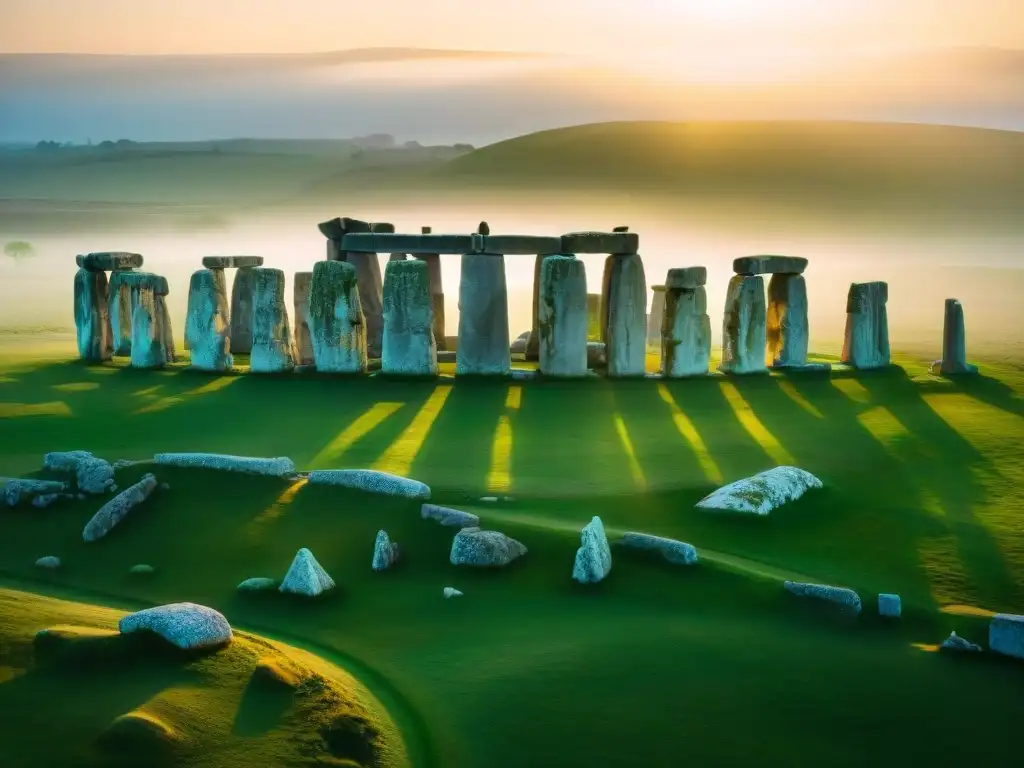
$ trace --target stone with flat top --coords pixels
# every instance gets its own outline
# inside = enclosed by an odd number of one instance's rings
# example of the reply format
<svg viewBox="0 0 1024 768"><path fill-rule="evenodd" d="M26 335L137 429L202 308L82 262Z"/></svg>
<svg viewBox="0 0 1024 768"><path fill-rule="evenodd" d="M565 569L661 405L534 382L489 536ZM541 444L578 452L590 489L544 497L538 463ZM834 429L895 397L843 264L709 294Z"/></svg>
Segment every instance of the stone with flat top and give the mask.
<svg viewBox="0 0 1024 768"><path fill-rule="evenodd" d="M96 252L91 254L76 256L76 262L79 267L89 271L97 272L102 271L113 271L140 268L143 264L143 258L141 254L126 252Z"/></svg>
<svg viewBox="0 0 1024 768"><path fill-rule="evenodd" d="M807 258L774 255L757 255L734 259L733 265L734 273L742 275L773 274L802 274L806 269L808 262Z"/></svg>
<svg viewBox="0 0 1024 768"><path fill-rule="evenodd" d="M519 235L488 235L484 237L483 252L492 254L509 255L552 255L562 253L562 239L558 237Z"/></svg>
<svg viewBox="0 0 1024 768"><path fill-rule="evenodd" d="M670 290L694 290L707 284L707 268L702 266L697 267L677 268L669 269L664 288Z"/></svg>

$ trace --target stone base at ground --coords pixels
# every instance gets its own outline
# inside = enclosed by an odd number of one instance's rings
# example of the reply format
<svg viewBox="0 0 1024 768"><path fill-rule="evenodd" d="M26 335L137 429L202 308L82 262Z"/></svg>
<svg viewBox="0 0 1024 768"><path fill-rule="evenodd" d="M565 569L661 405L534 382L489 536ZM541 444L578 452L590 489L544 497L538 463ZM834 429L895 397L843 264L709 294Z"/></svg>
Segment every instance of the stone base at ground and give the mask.
<svg viewBox="0 0 1024 768"><path fill-rule="evenodd" d="M367 368L367 352L365 319L362 311L355 269L350 263L336 261L322 261L315 264L309 291L309 311L312 351L317 370L321 372L354 374L365 372Z"/></svg>
<svg viewBox="0 0 1024 768"><path fill-rule="evenodd" d="M216 372L229 370L234 362L230 352L230 327L226 280L224 271L203 269L193 273L190 283L185 331L186 346L190 351L191 366L196 369Z"/></svg>
<svg viewBox="0 0 1024 768"><path fill-rule="evenodd" d="M74 282L74 313L78 351L81 359L96 362L109 361L113 355L113 345L108 302L108 281L105 273L83 269L78 269Z"/></svg>

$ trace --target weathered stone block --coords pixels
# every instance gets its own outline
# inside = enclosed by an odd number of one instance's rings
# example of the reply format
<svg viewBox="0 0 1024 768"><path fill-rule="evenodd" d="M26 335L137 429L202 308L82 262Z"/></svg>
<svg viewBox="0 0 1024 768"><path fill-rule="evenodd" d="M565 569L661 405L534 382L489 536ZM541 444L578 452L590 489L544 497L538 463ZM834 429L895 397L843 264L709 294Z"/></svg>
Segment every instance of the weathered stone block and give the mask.
<svg viewBox="0 0 1024 768"><path fill-rule="evenodd" d="M538 323L540 308L540 289L542 265L546 255L537 255L535 259L532 289L532 321L530 334L527 339L525 354L525 360L535 362L539 360L540 337Z"/></svg>
<svg viewBox="0 0 1024 768"><path fill-rule="evenodd" d="M459 337L456 362L456 375L507 375L511 368L509 345L507 290L504 257L500 255L480 254L466 254L462 256L459 302Z"/></svg>
<svg viewBox="0 0 1024 768"><path fill-rule="evenodd" d="M991 619L989 627L989 646L991 650L1001 654L1019 659L1024 659L1024 615L998 614Z"/></svg>
<svg viewBox="0 0 1024 768"><path fill-rule="evenodd" d="M380 234L357 233L345 235L341 242L342 249L347 252L421 254L463 254L473 252L473 235L449 234Z"/></svg>
<svg viewBox="0 0 1024 768"><path fill-rule="evenodd" d="M147 288L140 288L132 317L131 364L132 368L149 369L163 368L170 359L165 346L165 334L162 326L163 319L156 303L156 297L152 290Z"/></svg>
<svg viewBox="0 0 1024 768"><path fill-rule="evenodd" d="M846 326L841 361L846 364L859 369L870 369L889 366L891 360L886 306L888 294L888 286L885 282L853 283L848 293Z"/></svg>
<svg viewBox="0 0 1024 768"><path fill-rule="evenodd" d="M646 354L646 320L647 289L643 262L638 254L622 256L610 256L606 259L604 295L601 304L605 325L604 336L608 377L642 376L645 372Z"/></svg>
<svg viewBox="0 0 1024 768"><path fill-rule="evenodd" d="M241 256L209 256L203 257L202 262L203 266L209 269L240 268L262 267L264 263L264 257L260 256Z"/></svg>
<svg viewBox="0 0 1024 768"><path fill-rule="evenodd" d="M697 267L677 268L668 269L665 286L665 290L692 290L697 288L706 286L707 280L707 268L702 266Z"/></svg>
<svg viewBox="0 0 1024 768"><path fill-rule="evenodd" d="M168 362L173 362L177 359L172 322L164 295L155 294L155 302L157 314L160 322L160 328L163 335L162 339Z"/></svg>
<svg viewBox="0 0 1024 768"><path fill-rule="evenodd" d="M664 298L663 320L661 332L661 345L662 349L661 372L664 377L678 378L708 374L709 369L711 338L710 318L707 314L706 288L700 287L692 290L666 289L662 294Z"/></svg>
<svg viewBox="0 0 1024 768"><path fill-rule="evenodd" d="M666 289L664 285L656 285L651 288L653 296L651 305L651 309L647 319L647 345L659 345L662 337L662 326L664 321L665 305L665 293Z"/></svg>
<svg viewBox="0 0 1024 768"><path fill-rule="evenodd" d="M191 354L191 367L207 371L222 371L231 369L233 361L230 351L230 330L226 280L224 271L203 269L196 272L191 276L185 332L185 339Z"/></svg>
<svg viewBox="0 0 1024 768"><path fill-rule="evenodd" d="M341 218L335 218L317 225L319 230L328 240L340 241L344 236L346 232L343 224Z"/></svg>
<svg viewBox="0 0 1024 768"><path fill-rule="evenodd" d="M367 362L365 325L361 306L355 268L350 263L333 261L323 261L315 263L308 295L308 306L312 352L318 371L338 373L365 373Z"/></svg>
<svg viewBox="0 0 1024 768"><path fill-rule="evenodd" d="M766 309L763 277L736 275L730 281L727 292L723 325L723 356L719 369L725 373L736 374L765 373L766 323Z"/></svg>
<svg viewBox="0 0 1024 768"><path fill-rule="evenodd" d="M377 253L346 252L343 259L355 267L360 299L360 303L364 319L367 349L368 358L380 358L382 354L383 314L382 294L383 286L379 259Z"/></svg>
<svg viewBox="0 0 1024 768"><path fill-rule="evenodd" d="M931 369L932 373L942 375L975 374L978 370L976 366L967 363L964 313L961 303L955 299L946 299L945 306L942 358L932 364Z"/></svg>
<svg viewBox="0 0 1024 768"><path fill-rule="evenodd" d="M576 581L584 584L601 582L609 574L612 566L612 555L604 527L600 517L595 516L581 531L581 545L577 550L572 574L572 578Z"/></svg>
<svg viewBox="0 0 1024 768"><path fill-rule="evenodd" d="M433 303L430 292L428 268L425 262L417 260L388 263L385 276L383 316L382 373L408 375L437 375L437 354L433 331Z"/></svg>
<svg viewBox="0 0 1024 768"><path fill-rule="evenodd" d="M82 256L80 261L76 257L76 261L80 267L89 271L106 271L129 270L135 268L141 268L144 260L141 254L126 252L97 252Z"/></svg>
<svg viewBox="0 0 1024 768"><path fill-rule="evenodd" d="M558 377L581 377L587 375L587 298L585 264L571 255L546 256L542 262L538 326L540 339L539 348L539 369L544 375Z"/></svg>
<svg viewBox="0 0 1024 768"><path fill-rule="evenodd" d="M508 255L550 255L562 253L562 238L556 237L521 235L488 235L484 238L482 250L486 253Z"/></svg>
<svg viewBox="0 0 1024 768"><path fill-rule="evenodd" d="M110 360L113 355L113 345L108 303L108 280L104 271L90 271L83 268L77 271L74 282L74 312L77 344L80 357L85 360L96 362Z"/></svg>
<svg viewBox="0 0 1024 768"><path fill-rule="evenodd" d="M293 305L295 328L295 343L297 358L297 364L306 365L315 363L311 332L312 326L310 312L310 291L313 272L295 272L293 286Z"/></svg>
<svg viewBox="0 0 1024 768"><path fill-rule="evenodd" d="M565 254L632 254L638 252L638 237L637 233L619 232L576 232L564 234L561 238L561 252Z"/></svg>
<svg viewBox="0 0 1024 768"><path fill-rule="evenodd" d="M250 354L253 344L253 297L256 278L255 267L238 267L233 280L231 295L230 328L230 347L232 354Z"/></svg>
<svg viewBox="0 0 1024 768"><path fill-rule="evenodd" d="M252 343L249 369L253 373L279 373L293 370L296 363L296 354L285 299L285 276L283 270L262 267L253 269L252 330Z"/></svg>
<svg viewBox="0 0 1024 768"><path fill-rule="evenodd" d="M772 255L759 255L738 258L733 261L733 268L735 273L741 275L774 274L803 274L809 262L806 258Z"/></svg>
<svg viewBox="0 0 1024 768"><path fill-rule="evenodd" d="M808 303L805 278L798 274L773 274L768 284L766 340L765 359L766 365L774 367L804 367L807 363L809 336Z"/></svg>

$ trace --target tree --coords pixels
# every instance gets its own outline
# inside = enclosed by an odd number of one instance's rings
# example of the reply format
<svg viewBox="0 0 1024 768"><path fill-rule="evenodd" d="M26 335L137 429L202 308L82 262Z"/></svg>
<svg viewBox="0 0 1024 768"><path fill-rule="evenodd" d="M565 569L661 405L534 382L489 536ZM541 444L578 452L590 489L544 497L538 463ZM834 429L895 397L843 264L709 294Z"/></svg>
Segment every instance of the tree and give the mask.
<svg viewBox="0 0 1024 768"><path fill-rule="evenodd" d="M33 247L30 243L23 241L13 241L7 243L4 248L4 254L13 259L18 260L35 256L35 251Z"/></svg>

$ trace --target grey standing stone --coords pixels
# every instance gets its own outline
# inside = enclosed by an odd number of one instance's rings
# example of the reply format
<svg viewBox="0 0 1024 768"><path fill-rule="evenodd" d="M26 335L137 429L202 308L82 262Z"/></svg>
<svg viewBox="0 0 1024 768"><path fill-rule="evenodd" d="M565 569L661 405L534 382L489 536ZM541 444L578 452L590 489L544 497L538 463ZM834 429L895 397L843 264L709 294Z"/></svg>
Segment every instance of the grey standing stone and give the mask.
<svg viewBox="0 0 1024 768"><path fill-rule="evenodd" d="M943 641L940 647L941 650L977 653L982 652L981 646L965 639L959 635L953 630L948 637Z"/></svg>
<svg viewBox="0 0 1024 768"><path fill-rule="evenodd" d="M652 289L653 296L650 313L647 320L647 344L652 345L659 345L662 337L662 328L665 310L665 297L666 287L663 285L654 285Z"/></svg>
<svg viewBox="0 0 1024 768"><path fill-rule="evenodd" d="M109 305L109 313L114 354L123 357L130 356L133 325L134 310L137 305L138 287L134 286L124 279L124 272L113 272L108 285Z"/></svg>
<svg viewBox="0 0 1024 768"><path fill-rule="evenodd" d="M159 320L163 344L169 362L173 362L177 359L176 350L174 339L173 327L165 296L157 294L155 294L154 298L157 316Z"/></svg>
<svg viewBox="0 0 1024 768"><path fill-rule="evenodd" d="M132 320L131 357L131 367L142 369L161 369L167 364L169 357L165 345L165 333L163 327L163 318L157 307L155 294L150 287L139 287Z"/></svg>
<svg viewBox="0 0 1024 768"><path fill-rule="evenodd" d="M256 268L249 266L242 266L237 268L232 285L230 319L231 334L230 351L233 355L242 354L250 354L253 346L254 306L254 294L256 278Z"/></svg>
<svg viewBox="0 0 1024 768"><path fill-rule="evenodd" d="M542 268L543 262L547 255L537 255L535 259L532 292L532 322L530 334L527 340L525 352L525 360L534 362L539 361L540 349L540 335L538 321L540 310L540 291Z"/></svg>
<svg viewBox="0 0 1024 768"><path fill-rule="evenodd" d="M602 319L608 377L642 376L645 372L646 354L647 287L643 262L638 254L622 256L613 255L606 258L602 303Z"/></svg>
<svg viewBox="0 0 1024 768"><path fill-rule="evenodd" d="M556 377L582 377L587 375L587 300L585 264L571 255L552 255L545 258L542 264L538 324L540 339L540 362L539 369L544 375Z"/></svg>
<svg viewBox="0 0 1024 768"><path fill-rule="evenodd" d="M737 275L731 278L727 292L723 325L723 357L719 368L723 373L738 374L762 373L767 370L765 364L766 332L766 309L763 277Z"/></svg>
<svg viewBox="0 0 1024 768"><path fill-rule="evenodd" d="M437 349L442 351L447 350L445 322L444 293L443 289L440 254L418 254L417 258L427 263L429 281L434 313L434 336ZM430 234L430 227L423 227L423 234Z"/></svg>
<svg viewBox="0 0 1024 768"><path fill-rule="evenodd" d="M279 586L279 592L287 594L294 594L309 597L316 597L336 587L335 582L318 562L310 550L302 547L297 553L286 575Z"/></svg>
<svg viewBox="0 0 1024 768"><path fill-rule="evenodd" d="M399 547L397 543L391 541L390 538L385 530L379 530L376 536L372 561L372 569L377 572L386 570L393 566L399 559Z"/></svg>
<svg viewBox="0 0 1024 768"><path fill-rule="evenodd" d="M230 353L229 314L225 274L222 269L202 269L191 275L185 331L185 339L191 354L191 367L200 370L216 372L229 370L234 362Z"/></svg>
<svg viewBox="0 0 1024 768"><path fill-rule="evenodd" d="M891 361L887 315L888 286L886 282L853 283L848 292L846 326L841 361L857 369L870 369L887 367Z"/></svg>
<svg viewBox="0 0 1024 768"><path fill-rule="evenodd" d="M970 374L977 374L977 367L966 362L966 343L964 313L962 305L957 299L946 299L944 321L942 358L931 365L931 373L945 375Z"/></svg>
<svg viewBox="0 0 1024 768"><path fill-rule="evenodd" d="M367 352L369 358L378 358L382 357L384 324L383 313L382 282L379 259L376 253L347 252L345 260L355 267L359 289L361 306L363 311L366 328Z"/></svg>
<svg viewBox="0 0 1024 768"><path fill-rule="evenodd" d="M314 363L314 354L312 342L312 325L310 313L310 292L313 272L296 272L294 276L293 291L293 303L295 330L295 344L298 364L307 365Z"/></svg>
<svg viewBox="0 0 1024 768"><path fill-rule="evenodd" d="M105 273L80 269L76 273L74 284L74 311L77 345L80 358L87 361L98 362L110 360L113 355L113 346L108 304L108 281Z"/></svg>
<svg viewBox="0 0 1024 768"><path fill-rule="evenodd" d="M438 370L436 345L433 335L433 308L430 294L427 264L417 259L400 262L389 262L386 269L383 309L382 373L408 375L436 375Z"/></svg>
<svg viewBox="0 0 1024 768"><path fill-rule="evenodd" d="M800 274L785 274L777 273L772 275L768 285L767 322L765 359L768 366L777 367L801 367L807 364L809 333L807 289L805 278Z"/></svg>
<svg viewBox="0 0 1024 768"><path fill-rule="evenodd" d="M707 313L707 303L706 288L702 286L690 289L680 289L668 287L672 282L673 274L677 270L671 269L668 274L666 288L662 293L664 301L661 336L661 372L664 377L677 378L707 374L709 370L711 339L710 318Z"/></svg>
<svg viewBox="0 0 1024 768"><path fill-rule="evenodd" d="M337 373L364 373L367 365L367 349L364 318L361 307L355 268L347 262L333 261L322 261L315 264L308 295L311 343L313 355L318 371Z"/></svg>
<svg viewBox="0 0 1024 768"><path fill-rule="evenodd" d="M250 372L255 373L278 373L292 371L295 366L296 356L285 299L285 276L283 270L262 267L254 269L254 280L252 334L252 349L250 359Z"/></svg>
<svg viewBox="0 0 1024 768"><path fill-rule="evenodd" d="M579 583L596 583L602 581L610 572L612 565L612 556L606 533L601 519L596 516L581 530L581 545L577 551L572 574L572 578Z"/></svg>
<svg viewBox="0 0 1024 768"><path fill-rule="evenodd" d="M508 307L504 256L487 254L466 254L462 256L459 302L459 332L455 375L507 375L511 369L509 346Z"/></svg>

